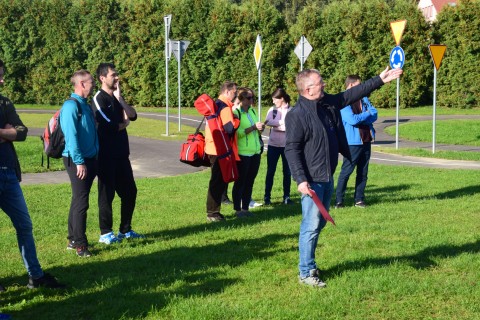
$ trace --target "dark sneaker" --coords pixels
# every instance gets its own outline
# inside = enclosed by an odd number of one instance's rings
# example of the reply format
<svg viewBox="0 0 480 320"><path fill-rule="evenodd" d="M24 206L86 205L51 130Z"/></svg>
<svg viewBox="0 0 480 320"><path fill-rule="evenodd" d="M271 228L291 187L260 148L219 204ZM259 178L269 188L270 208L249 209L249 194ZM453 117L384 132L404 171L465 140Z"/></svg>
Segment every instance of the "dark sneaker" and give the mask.
<svg viewBox="0 0 480 320"><path fill-rule="evenodd" d="M67 244L67 250L75 250L74 241L70 241L70 239Z"/></svg>
<svg viewBox="0 0 480 320"><path fill-rule="evenodd" d="M291 197L285 197L283 201L283 204L288 204L286 205L290 204L294 204L294 202L289 198Z"/></svg>
<svg viewBox="0 0 480 320"><path fill-rule="evenodd" d="M335 209L337 209L344 208L344 204L341 202L337 202L335 205Z"/></svg>
<svg viewBox="0 0 480 320"><path fill-rule="evenodd" d="M241 211L237 211L236 214L237 218L244 218L253 217L253 214L248 211L243 211L243 210Z"/></svg>
<svg viewBox="0 0 480 320"><path fill-rule="evenodd" d="M3 287L0 283L0 292L2 292L6 291L5 287Z"/></svg>
<svg viewBox="0 0 480 320"><path fill-rule="evenodd" d="M355 207L364 208L366 208L366 205L364 201L359 201L355 203Z"/></svg>
<svg viewBox="0 0 480 320"><path fill-rule="evenodd" d="M225 219L225 217L220 213L209 213L211 214L207 214L207 220L211 222L215 222L224 221Z"/></svg>
<svg viewBox="0 0 480 320"><path fill-rule="evenodd" d="M227 199L222 200L222 204L227 205L232 205L233 203L230 199L226 198Z"/></svg>
<svg viewBox="0 0 480 320"><path fill-rule="evenodd" d="M79 257L88 257L92 256L91 252L88 249L88 247L84 246L80 247L78 247L76 248L76 252Z"/></svg>
<svg viewBox="0 0 480 320"><path fill-rule="evenodd" d="M30 277L27 286L30 290L31 289L42 287L54 289L61 289L66 287L65 285L58 282L55 277L48 273L43 273L45 274L41 277L42 278L34 279Z"/></svg>
<svg viewBox="0 0 480 320"><path fill-rule="evenodd" d="M311 287L322 288L326 287L326 283L319 278L319 274L318 269L313 269L315 270L310 270L309 274L311 274L308 276L303 278L299 278L300 283L311 286Z"/></svg>

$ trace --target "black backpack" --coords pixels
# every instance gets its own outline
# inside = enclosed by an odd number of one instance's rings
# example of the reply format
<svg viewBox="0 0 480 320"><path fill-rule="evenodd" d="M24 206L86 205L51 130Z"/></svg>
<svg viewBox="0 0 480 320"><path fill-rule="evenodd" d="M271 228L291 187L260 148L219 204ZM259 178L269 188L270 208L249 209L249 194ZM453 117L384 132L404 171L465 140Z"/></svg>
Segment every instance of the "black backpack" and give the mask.
<svg viewBox="0 0 480 320"><path fill-rule="evenodd" d="M49 121L46 126L44 132L40 137L43 143L44 151L47 157L47 168L49 168L49 158L53 158L57 159L61 158L65 147L65 139L64 134L61 128L60 121L60 113L61 109L58 109ZM76 101L75 102L77 106L78 121L80 121L82 114L82 110L80 104L77 100L73 98L69 98L68 100ZM44 162L43 152L42 155L42 167Z"/></svg>

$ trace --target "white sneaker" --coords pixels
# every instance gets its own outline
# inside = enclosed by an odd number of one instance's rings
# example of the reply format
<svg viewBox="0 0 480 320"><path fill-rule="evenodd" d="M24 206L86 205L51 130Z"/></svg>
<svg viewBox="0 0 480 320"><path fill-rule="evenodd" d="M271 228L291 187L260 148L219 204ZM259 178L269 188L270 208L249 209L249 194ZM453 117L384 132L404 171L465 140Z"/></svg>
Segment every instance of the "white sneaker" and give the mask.
<svg viewBox="0 0 480 320"><path fill-rule="evenodd" d="M249 204L249 208L253 208L258 207L263 205L262 203L258 203L253 200L251 200Z"/></svg>
<svg viewBox="0 0 480 320"><path fill-rule="evenodd" d="M113 243L117 243L121 242L121 239L117 238L114 234L115 233L111 232L100 236L99 241L101 243L103 243L109 245Z"/></svg>

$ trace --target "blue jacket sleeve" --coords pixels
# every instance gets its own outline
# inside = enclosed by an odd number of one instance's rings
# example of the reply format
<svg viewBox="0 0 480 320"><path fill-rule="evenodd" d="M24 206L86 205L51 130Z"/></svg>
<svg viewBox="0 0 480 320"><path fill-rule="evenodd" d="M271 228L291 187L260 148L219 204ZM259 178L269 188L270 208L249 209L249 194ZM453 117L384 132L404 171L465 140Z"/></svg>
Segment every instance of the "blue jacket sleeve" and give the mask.
<svg viewBox="0 0 480 320"><path fill-rule="evenodd" d="M65 149L62 155L70 156L75 164L84 164L84 159L81 152L80 147L80 143L78 133L78 126L80 125L80 121L78 121L78 111L77 104L71 100L66 100L61 108L60 117L60 121L61 127L65 137Z"/></svg>
<svg viewBox="0 0 480 320"><path fill-rule="evenodd" d="M346 108L341 109L341 112L342 120L348 124L352 126L355 126L359 124L364 124L366 120L370 117L370 113L368 112L363 112L359 114L355 114L352 109L351 106L344 107Z"/></svg>
<svg viewBox="0 0 480 320"><path fill-rule="evenodd" d="M367 97L364 97L362 100L364 108L369 112L370 116L365 120L364 120L363 124L371 125L372 124L378 119L378 112L377 110L372 104Z"/></svg>

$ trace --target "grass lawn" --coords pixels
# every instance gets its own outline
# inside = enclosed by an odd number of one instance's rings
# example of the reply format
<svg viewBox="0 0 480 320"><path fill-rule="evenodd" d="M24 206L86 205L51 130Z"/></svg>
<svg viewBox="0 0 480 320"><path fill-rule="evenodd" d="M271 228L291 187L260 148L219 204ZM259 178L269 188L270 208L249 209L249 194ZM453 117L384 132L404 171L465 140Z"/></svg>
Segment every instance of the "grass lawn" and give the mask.
<svg viewBox="0 0 480 320"><path fill-rule="evenodd" d="M232 206L226 206L223 211L229 217L225 223L209 224L205 218L205 195L209 177L208 171L168 178L138 180L138 199L133 225L135 230L147 235L146 239L106 247L97 242L99 235L96 184L92 189L87 231L94 257L82 259L66 249L66 231L70 192L68 184L23 186L32 217L39 258L44 268L70 286L65 292L25 289L26 277L16 244L15 232L6 215L0 215L0 243L2 262L0 281L9 289L0 295L0 310L16 319L409 319L478 319L480 288L480 246L478 206L480 202L480 171L448 170L372 165L366 193L369 206L365 209L354 208L350 183L345 209L331 211L338 227L327 225L320 238L317 250L317 262L329 287L319 290L299 285L297 278L298 251L297 244L301 214L298 196L292 184L292 194L296 204L291 206L280 205L281 164L279 164L273 194L275 206L254 209L255 217L243 220L234 218ZM266 162L264 157L254 190L254 199L259 200L263 195ZM119 223L119 204L116 198L114 225Z"/></svg>
<svg viewBox="0 0 480 320"><path fill-rule="evenodd" d="M419 106L421 107L403 108L399 109L399 117L410 116L433 116L433 106ZM436 115L476 115L480 114L480 108L462 109L450 108L440 107L436 107ZM378 113L379 117L396 117L396 108L387 108L389 109L379 108Z"/></svg>
<svg viewBox="0 0 480 320"><path fill-rule="evenodd" d="M436 142L442 144L465 145L480 146L480 125L478 124L479 120L457 119L452 120L436 120ZM399 125L399 134L400 138L416 141L428 142L432 142L432 130L433 125L432 121L419 121L421 122L408 123ZM391 126L386 128L385 132L391 135L395 135L395 126Z"/></svg>

